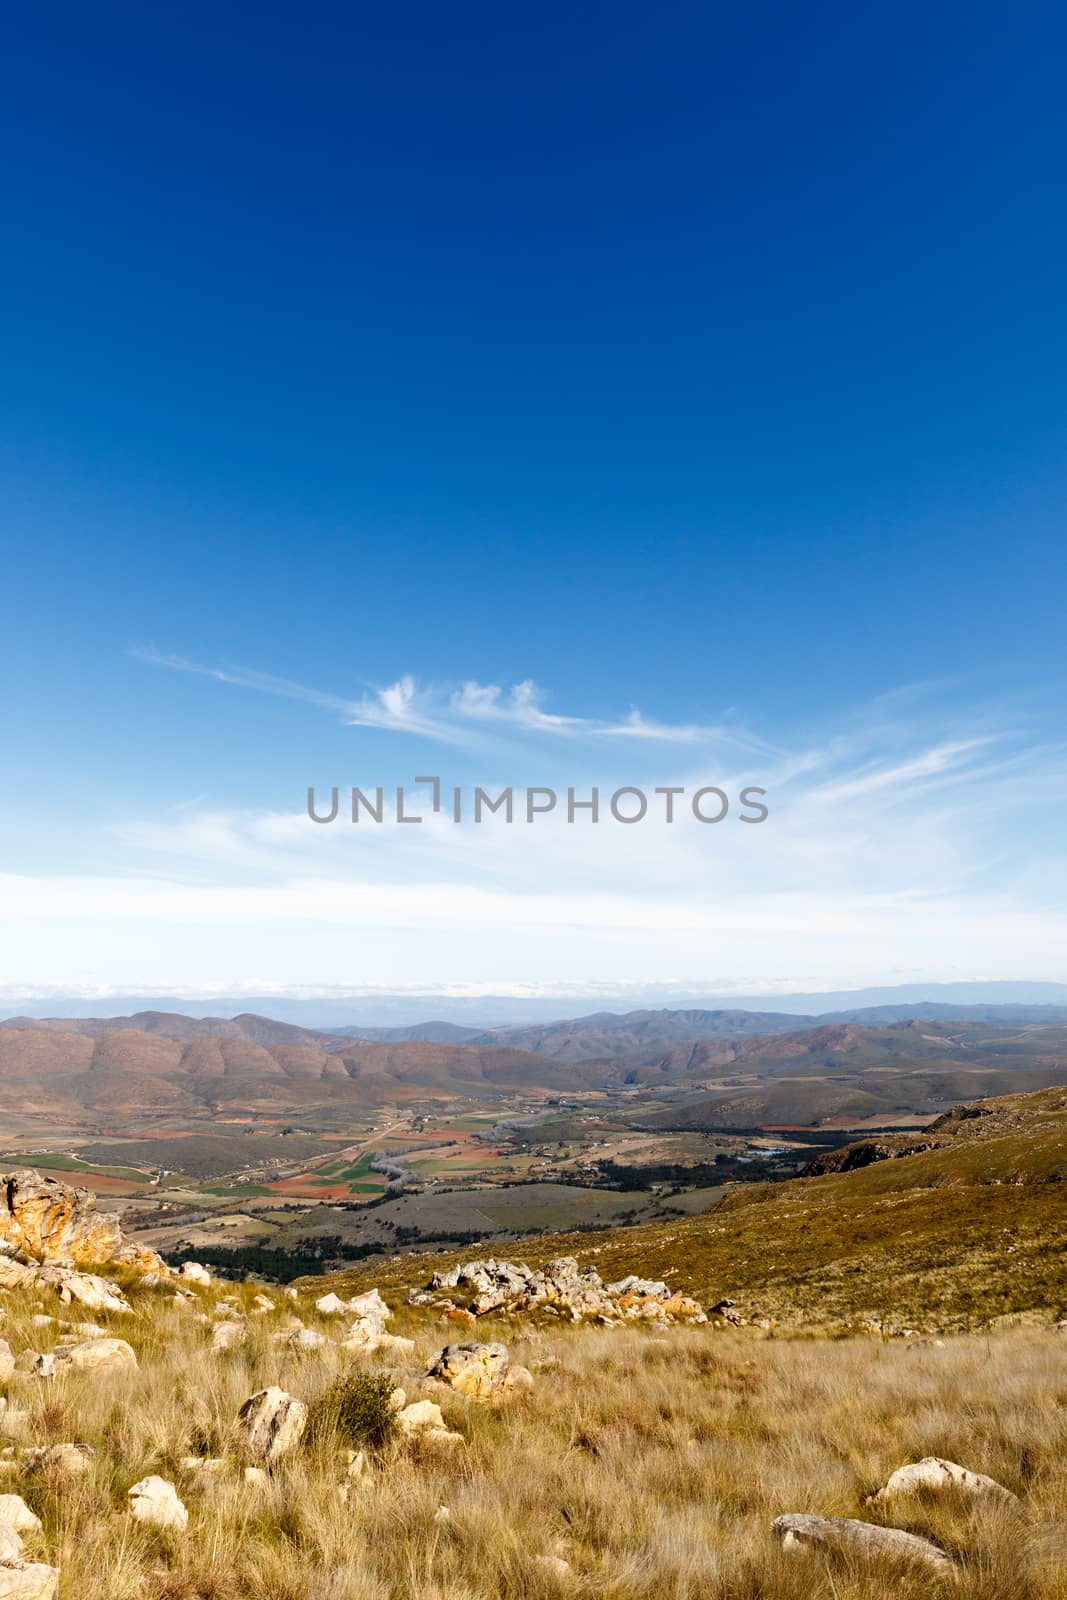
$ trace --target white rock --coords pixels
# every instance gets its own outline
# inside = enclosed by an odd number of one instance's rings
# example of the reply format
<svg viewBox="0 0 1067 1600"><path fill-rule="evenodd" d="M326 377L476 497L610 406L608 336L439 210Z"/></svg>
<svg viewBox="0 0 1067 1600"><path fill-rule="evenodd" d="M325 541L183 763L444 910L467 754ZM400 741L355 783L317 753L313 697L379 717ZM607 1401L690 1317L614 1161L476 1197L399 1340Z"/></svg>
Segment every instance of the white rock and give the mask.
<svg viewBox="0 0 1067 1600"><path fill-rule="evenodd" d="M103 1369L137 1369L138 1361L135 1352L126 1341L115 1338L104 1338L84 1341L70 1346L61 1346L56 1353L56 1358L61 1366L84 1371L95 1371Z"/></svg>
<svg viewBox="0 0 1067 1600"><path fill-rule="evenodd" d="M336 1315L344 1313L346 1308L345 1304L336 1294L331 1292L322 1297L315 1302L316 1308L322 1315Z"/></svg>
<svg viewBox="0 0 1067 1600"><path fill-rule="evenodd" d="M258 1294L254 1297L253 1304L256 1311L265 1313L273 1311L275 1308L274 1302L267 1296L263 1294Z"/></svg>
<svg viewBox="0 0 1067 1600"><path fill-rule="evenodd" d="M312 1351L322 1348L327 1342L326 1336L317 1330L302 1328L290 1334L278 1336L290 1347L304 1351Z"/></svg>
<svg viewBox="0 0 1067 1600"><path fill-rule="evenodd" d="M270 1477L264 1468L253 1466L245 1466L243 1474L244 1482L249 1485L261 1489L269 1488Z"/></svg>
<svg viewBox="0 0 1067 1600"><path fill-rule="evenodd" d="M0 1494L0 1520L7 1522L19 1533L40 1531L42 1526L40 1520L17 1494Z"/></svg>
<svg viewBox="0 0 1067 1600"><path fill-rule="evenodd" d="M995 1480L982 1474L972 1472L950 1461L935 1457L927 1457L917 1462L903 1466L892 1473L883 1489L871 1498L875 1501L883 1501L901 1495L924 1492L960 1491L972 1497L999 1500L1002 1504L1020 1505L1018 1497Z"/></svg>
<svg viewBox="0 0 1067 1600"><path fill-rule="evenodd" d="M0 1600L56 1600L60 1570L43 1564L18 1562L0 1569Z"/></svg>
<svg viewBox="0 0 1067 1600"><path fill-rule="evenodd" d="M36 1354L32 1367L34 1375L46 1379L54 1378L56 1374L56 1357L54 1353Z"/></svg>
<svg viewBox="0 0 1067 1600"><path fill-rule="evenodd" d="M238 1429L250 1454L268 1465L277 1461L298 1443L306 1427L308 1414L306 1405L277 1386L270 1386L249 1398L241 1408L238 1418Z"/></svg>
<svg viewBox="0 0 1067 1600"><path fill-rule="evenodd" d="M4 1340L0 1338L0 1382L4 1382L11 1378L15 1371L15 1359L9 1344Z"/></svg>
<svg viewBox="0 0 1067 1600"><path fill-rule="evenodd" d="M180 1276L183 1281L196 1284L202 1287L210 1287L212 1281L210 1273L202 1264L192 1261L184 1261L181 1267Z"/></svg>
<svg viewBox="0 0 1067 1600"><path fill-rule="evenodd" d="M23 1552L23 1542L18 1532L12 1524L5 1520L0 1520L0 1563L6 1564L20 1559Z"/></svg>
<svg viewBox="0 0 1067 1600"><path fill-rule="evenodd" d="M397 1425L405 1436L436 1444L457 1444L463 1442L463 1435L448 1430L439 1406L427 1399L407 1405L397 1413Z"/></svg>
<svg viewBox="0 0 1067 1600"><path fill-rule="evenodd" d="M137 1520L156 1527L184 1530L188 1523L188 1513L178 1496L173 1484L156 1475L150 1475L133 1485L128 1492L131 1514Z"/></svg>
<svg viewBox="0 0 1067 1600"><path fill-rule="evenodd" d="M213 1330L212 1345L213 1351L226 1351L243 1343L247 1337L247 1330L242 1322L226 1321L217 1324Z"/></svg>

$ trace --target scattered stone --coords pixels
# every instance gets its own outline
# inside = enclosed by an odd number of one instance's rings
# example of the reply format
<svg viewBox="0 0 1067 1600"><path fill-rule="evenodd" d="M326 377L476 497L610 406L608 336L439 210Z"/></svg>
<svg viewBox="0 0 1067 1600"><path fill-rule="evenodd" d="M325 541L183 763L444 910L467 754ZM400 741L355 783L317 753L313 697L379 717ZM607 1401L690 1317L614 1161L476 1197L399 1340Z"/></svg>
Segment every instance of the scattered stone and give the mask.
<svg viewBox="0 0 1067 1600"><path fill-rule="evenodd" d="M433 1520L436 1524L443 1525L449 1523L452 1515L449 1507L442 1504L438 1508L434 1515Z"/></svg>
<svg viewBox="0 0 1067 1600"><path fill-rule="evenodd" d="M8 1342L0 1338L0 1382L5 1382L12 1377L15 1371L15 1359Z"/></svg>
<svg viewBox="0 0 1067 1600"><path fill-rule="evenodd" d="M217 1324L213 1329L212 1346L213 1351L226 1351L243 1343L247 1337L247 1330L242 1322L225 1321Z"/></svg>
<svg viewBox="0 0 1067 1600"><path fill-rule="evenodd" d="M117 1314L130 1314L132 1309L118 1285L112 1281L98 1275L80 1272L54 1265L37 1268L34 1282L54 1290L63 1305L69 1305L75 1301L92 1311L105 1311Z"/></svg>
<svg viewBox="0 0 1067 1600"><path fill-rule="evenodd" d="M995 1499L1006 1505L1020 1506L1021 1502L1014 1493L990 1477L970 1471L948 1460L931 1456L901 1467L892 1473L883 1488L870 1498L872 1502L882 1502L901 1495L929 1492L959 1491L976 1498Z"/></svg>
<svg viewBox="0 0 1067 1600"><path fill-rule="evenodd" d="M561 1557L551 1554L543 1554L534 1558L534 1565L539 1568L542 1573L560 1583L570 1583L574 1578L574 1570L570 1563Z"/></svg>
<svg viewBox="0 0 1067 1600"><path fill-rule="evenodd" d="M283 1291L284 1296L289 1299L295 1301L299 1299L299 1293L296 1288L292 1286L288 1286Z"/></svg>
<svg viewBox="0 0 1067 1600"><path fill-rule="evenodd" d="M242 1406L238 1415L238 1429L250 1454L269 1465L277 1461L299 1442L306 1426L308 1414L306 1405L277 1386L271 1386L250 1397Z"/></svg>
<svg viewBox="0 0 1067 1600"><path fill-rule="evenodd" d="M54 1353L35 1354L32 1366L32 1371L35 1376L44 1379L53 1379L56 1375L56 1357Z"/></svg>
<svg viewBox="0 0 1067 1600"><path fill-rule="evenodd" d="M173 1484L156 1475L150 1475L133 1485L128 1492L131 1515L138 1521L161 1528L184 1530L188 1523L188 1511L179 1498Z"/></svg>
<svg viewBox="0 0 1067 1600"><path fill-rule="evenodd" d="M254 1297L253 1304L255 1311L265 1313L275 1310L275 1304L269 1297L263 1294L258 1294Z"/></svg>
<svg viewBox="0 0 1067 1600"><path fill-rule="evenodd" d="M930 1541L894 1528L888 1528L858 1520L800 1514L785 1514L774 1519L772 1530L784 1549L816 1548L835 1554L868 1559L886 1559L923 1566L932 1571L947 1573L954 1570L954 1564L946 1552Z"/></svg>
<svg viewBox="0 0 1067 1600"><path fill-rule="evenodd" d="M457 1392L476 1399L489 1399L501 1389L509 1364L509 1356L506 1346L501 1343L448 1344L439 1354L428 1369L428 1376L447 1384Z"/></svg>
<svg viewBox="0 0 1067 1600"><path fill-rule="evenodd" d="M316 1330L301 1327L300 1329L289 1334L282 1334L275 1337L284 1341L288 1346L304 1351L311 1351L321 1349L327 1342L326 1336Z"/></svg>
<svg viewBox="0 0 1067 1600"><path fill-rule="evenodd" d="M35 1447L22 1453L21 1462L29 1466L51 1466L61 1473L71 1477L83 1475L91 1471L93 1459L92 1452L89 1447L67 1442L48 1447Z"/></svg>
<svg viewBox="0 0 1067 1600"><path fill-rule="evenodd" d="M245 1466L243 1474L243 1479L246 1484L261 1489L269 1488L270 1477L264 1468L253 1466Z"/></svg>
<svg viewBox="0 0 1067 1600"><path fill-rule="evenodd" d="M201 1287L210 1287L212 1280L209 1272L202 1264L188 1260L182 1263L180 1276L183 1281L195 1284Z"/></svg>

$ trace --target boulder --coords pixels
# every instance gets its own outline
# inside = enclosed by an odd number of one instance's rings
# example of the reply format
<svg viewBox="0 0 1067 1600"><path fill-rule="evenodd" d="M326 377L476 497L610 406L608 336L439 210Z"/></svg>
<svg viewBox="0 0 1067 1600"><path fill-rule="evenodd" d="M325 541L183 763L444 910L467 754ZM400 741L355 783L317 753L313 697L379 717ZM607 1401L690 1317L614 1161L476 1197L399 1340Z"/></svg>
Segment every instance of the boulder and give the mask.
<svg viewBox="0 0 1067 1600"><path fill-rule="evenodd" d="M184 1282L194 1284L201 1287L210 1287L212 1280L209 1272L202 1264L188 1260L183 1262L180 1273L180 1277Z"/></svg>
<svg viewBox="0 0 1067 1600"><path fill-rule="evenodd" d="M35 1354L32 1365L32 1371L35 1376L44 1379L53 1379L56 1374L56 1357L54 1353Z"/></svg>
<svg viewBox="0 0 1067 1600"><path fill-rule="evenodd" d="M331 1292L322 1297L315 1302L316 1310L325 1315L336 1315L343 1314L346 1310L346 1305L336 1294Z"/></svg>
<svg viewBox="0 0 1067 1600"><path fill-rule="evenodd" d="M928 1492L937 1493L956 1491L974 1498L984 1498L1019 1508L1021 1503L1016 1495L995 1480L982 1474L972 1472L953 1462L938 1457L926 1457L917 1462L902 1466L892 1473L883 1489L871 1498L873 1502L880 1502L904 1495Z"/></svg>
<svg viewBox="0 0 1067 1600"><path fill-rule="evenodd" d="M303 1327L293 1332L275 1336L289 1346L298 1350L308 1352L320 1349L327 1344L326 1336L319 1331Z"/></svg>
<svg viewBox="0 0 1067 1600"><path fill-rule="evenodd" d="M68 1442L64 1442L49 1447L37 1446L22 1452L21 1461L28 1466L50 1466L66 1476L74 1477L88 1473L92 1467L92 1450L88 1447Z"/></svg>
<svg viewBox="0 0 1067 1600"><path fill-rule="evenodd" d="M19 1560L23 1553L23 1542L18 1532L12 1524L5 1520L0 1520L0 1565Z"/></svg>
<svg viewBox="0 0 1067 1600"><path fill-rule="evenodd" d="M128 1490L129 1510L134 1519L152 1526L168 1529L184 1530L188 1523L188 1512L178 1496L173 1484L156 1475L149 1475L134 1485Z"/></svg>
<svg viewBox="0 0 1067 1600"><path fill-rule="evenodd" d="M40 1531L42 1526L40 1520L17 1494L0 1494L0 1520L8 1523L19 1533Z"/></svg>
<svg viewBox="0 0 1067 1600"><path fill-rule="evenodd" d="M396 1417L397 1425L403 1435L424 1442L454 1445L463 1442L463 1436L448 1429L439 1406L427 1399L408 1405L399 1410Z"/></svg>
<svg viewBox="0 0 1067 1600"><path fill-rule="evenodd" d="M75 1301L92 1311L103 1311L121 1314L130 1313L132 1309L118 1285L110 1280L97 1275L80 1272L54 1265L47 1265L36 1270L35 1282L54 1290L63 1305L69 1305Z"/></svg>
<svg viewBox="0 0 1067 1600"><path fill-rule="evenodd" d="M12 1377L15 1371L15 1359L9 1344L4 1340L0 1338L0 1382L5 1382Z"/></svg>
<svg viewBox="0 0 1067 1600"><path fill-rule="evenodd" d="M299 1443L307 1423L307 1406L276 1386L271 1386L250 1397L242 1406L238 1415L238 1430L248 1453L262 1463L273 1464Z"/></svg>
<svg viewBox="0 0 1067 1600"><path fill-rule="evenodd" d="M466 1344L451 1344L442 1349L429 1368L427 1375L447 1384L457 1392L470 1398L482 1400L492 1398L501 1391L509 1368L509 1353L502 1343L470 1343Z"/></svg>
<svg viewBox="0 0 1067 1600"><path fill-rule="evenodd" d="M122 1339L106 1337L92 1339L69 1345L62 1345L57 1348L55 1360L63 1367L81 1371L96 1371L104 1369L137 1369L138 1363L136 1354L130 1345Z"/></svg>
<svg viewBox="0 0 1067 1600"><path fill-rule="evenodd" d="M835 1555L865 1560L888 1560L922 1567L941 1574L952 1574L955 1570L954 1564L946 1552L930 1541L894 1528L888 1528L858 1520L800 1514L786 1514L776 1518L772 1525L772 1531L785 1550L816 1549Z"/></svg>
<svg viewBox="0 0 1067 1600"><path fill-rule="evenodd" d="M16 1562L0 1569L0 1600L56 1600L60 1574L59 1570L43 1564Z"/></svg>
<svg viewBox="0 0 1067 1600"><path fill-rule="evenodd" d="M247 1337L247 1331L243 1322L223 1321L214 1326L212 1338L212 1350L217 1351L226 1351L243 1343Z"/></svg>

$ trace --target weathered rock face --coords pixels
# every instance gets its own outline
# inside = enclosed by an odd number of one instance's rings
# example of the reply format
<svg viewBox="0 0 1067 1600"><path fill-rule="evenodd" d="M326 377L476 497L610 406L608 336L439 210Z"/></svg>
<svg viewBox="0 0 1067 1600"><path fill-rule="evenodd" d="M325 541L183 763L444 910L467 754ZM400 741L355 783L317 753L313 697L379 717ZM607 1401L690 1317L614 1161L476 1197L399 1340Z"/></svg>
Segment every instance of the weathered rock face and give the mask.
<svg viewBox="0 0 1067 1600"><path fill-rule="evenodd" d="M73 1187L27 1168L0 1175L0 1238L39 1261L58 1260L79 1263L111 1261L122 1242L118 1218L98 1211L95 1196L87 1189Z"/></svg>
<svg viewBox="0 0 1067 1600"><path fill-rule="evenodd" d="M646 1280L634 1276L606 1285L593 1267L581 1268L574 1257L560 1257L549 1262L542 1270L532 1271L527 1265L493 1259L469 1262L432 1277L430 1291L470 1288L475 1292L468 1308L477 1316L496 1310L522 1311L540 1308L567 1314L576 1322L588 1317L607 1320L638 1319L703 1323L708 1319L697 1301L669 1289L665 1282ZM436 1300L431 1292L412 1295L413 1304L449 1306L452 1302Z"/></svg>
<svg viewBox="0 0 1067 1600"><path fill-rule="evenodd" d="M178 1530L183 1530L188 1524L188 1512L178 1496L174 1485L156 1475L150 1475L133 1485L128 1492L130 1512L135 1519L152 1526Z"/></svg>
<svg viewBox="0 0 1067 1600"><path fill-rule="evenodd" d="M283 1456L298 1443L306 1427L308 1414L306 1405L276 1386L272 1386L250 1397L241 1408L238 1417L238 1429L247 1452L261 1462L272 1464Z"/></svg>

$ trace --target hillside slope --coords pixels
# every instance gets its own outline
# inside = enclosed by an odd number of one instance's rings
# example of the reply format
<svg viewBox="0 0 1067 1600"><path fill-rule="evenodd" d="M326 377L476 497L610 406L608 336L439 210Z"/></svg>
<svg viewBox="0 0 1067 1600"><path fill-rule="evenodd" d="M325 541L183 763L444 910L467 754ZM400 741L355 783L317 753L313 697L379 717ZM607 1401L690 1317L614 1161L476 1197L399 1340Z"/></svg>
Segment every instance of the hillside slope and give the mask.
<svg viewBox="0 0 1067 1600"><path fill-rule="evenodd" d="M1004 1316L1024 1314L1046 1322L1067 1314L1067 1089L989 1102L986 1116L945 1118L940 1147L841 1174L796 1179L777 1185L740 1185L703 1216L589 1235L554 1235L523 1242L522 1258L534 1266L560 1254L571 1254L612 1280L633 1272L661 1279L709 1304L732 1298L745 1317L772 1317L784 1328L852 1326L869 1319L900 1329L958 1330L984 1327ZM375 1281L414 1285L425 1272L425 1263L407 1258L374 1270ZM360 1280L359 1272L339 1275L344 1282Z"/></svg>

